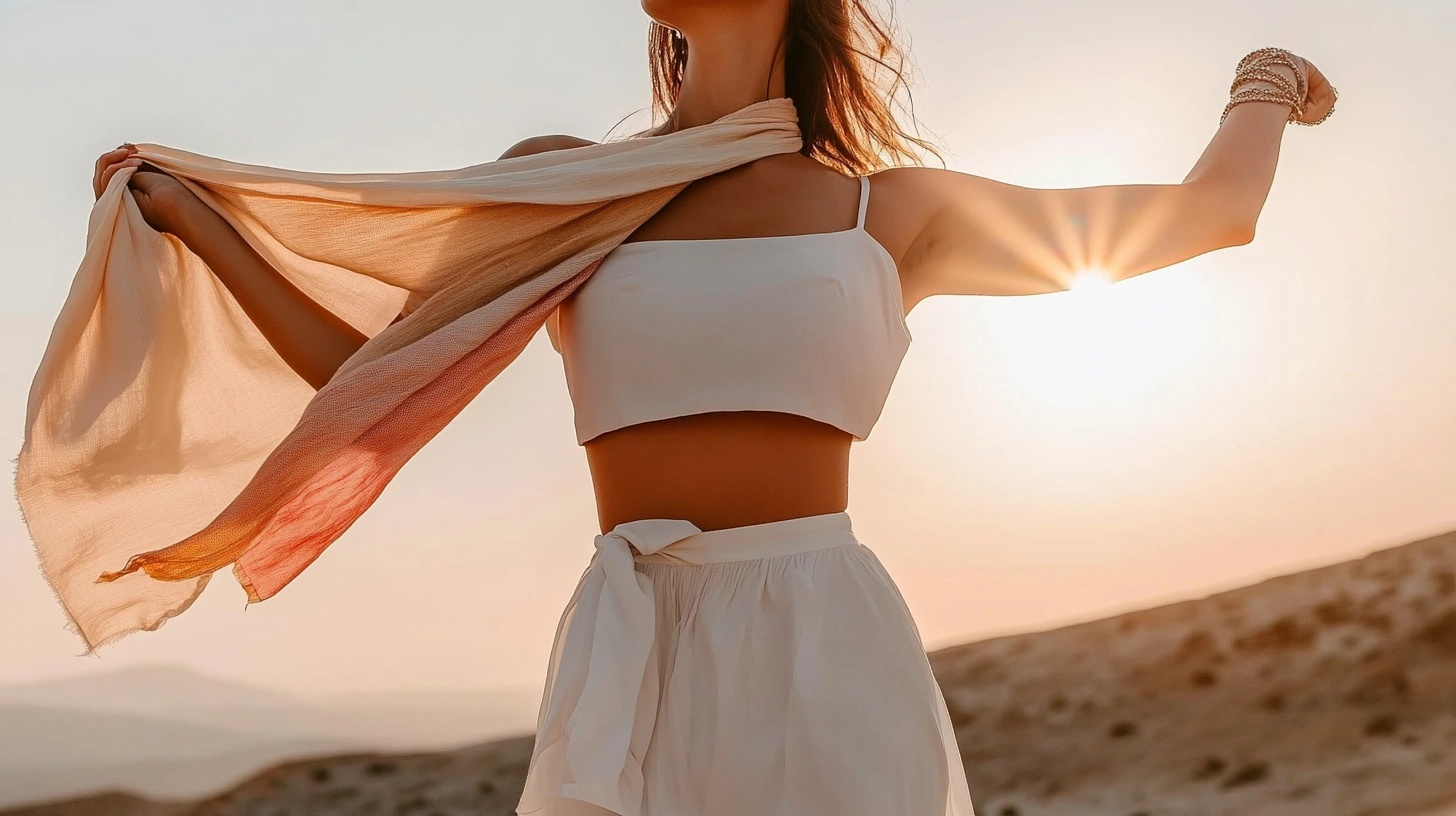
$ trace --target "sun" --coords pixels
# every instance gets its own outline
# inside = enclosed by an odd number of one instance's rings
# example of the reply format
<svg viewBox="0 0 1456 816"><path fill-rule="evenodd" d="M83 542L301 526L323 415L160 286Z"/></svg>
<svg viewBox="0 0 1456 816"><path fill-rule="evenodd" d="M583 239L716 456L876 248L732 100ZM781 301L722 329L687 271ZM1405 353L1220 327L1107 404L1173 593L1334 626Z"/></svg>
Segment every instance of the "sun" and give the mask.
<svg viewBox="0 0 1456 816"><path fill-rule="evenodd" d="M1006 384L1017 391L1023 407L1039 406L1048 420L1092 420L1112 412L1141 415L1154 410L1165 390L1200 376L1198 360L1209 352L1216 334L1216 313L1209 293L1197 275L1121 280L1104 268L1089 266L1073 271L1068 290L1029 298L988 299L981 307L988 338L998 354Z"/></svg>
<svg viewBox="0 0 1456 816"><path fill-rule="evenodd" d="M1070 286L1070 290L1084 292L1107 287L1113 283L1112 276L1108 271L1099 267L1084 267L1073 272Z"/></svg>

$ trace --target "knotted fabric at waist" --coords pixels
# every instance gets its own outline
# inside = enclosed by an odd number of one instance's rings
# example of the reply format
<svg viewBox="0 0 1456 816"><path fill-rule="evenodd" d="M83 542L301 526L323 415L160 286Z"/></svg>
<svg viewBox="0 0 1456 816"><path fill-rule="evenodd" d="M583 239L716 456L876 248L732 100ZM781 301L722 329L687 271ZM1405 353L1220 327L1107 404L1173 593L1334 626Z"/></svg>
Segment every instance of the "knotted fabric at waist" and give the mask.
<svg viewBox="0 0 1456 816"><path fill-rule="evenodd" d="M660 690L656 667L656 607L651 577L635 569L633 562L703 564L766 558L838 546L858 546L848 513L844 511L704 532L687 520L654 518L625 522L595 538L596 551L562 617L556 633L537 730L537 742L518 812L525 814L543 807L551 796L589 802L619 814L640 815L644 788L642 767L656 716Z"/></svg>

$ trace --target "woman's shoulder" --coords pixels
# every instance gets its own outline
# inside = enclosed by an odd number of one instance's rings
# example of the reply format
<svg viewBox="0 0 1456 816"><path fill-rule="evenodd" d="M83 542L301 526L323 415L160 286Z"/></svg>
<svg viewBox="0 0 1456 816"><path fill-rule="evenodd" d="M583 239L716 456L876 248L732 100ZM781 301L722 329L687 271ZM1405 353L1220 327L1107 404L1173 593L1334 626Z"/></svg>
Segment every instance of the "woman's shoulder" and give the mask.
<svg viewBox="0 0 1456 816"><path fill-rule="evenodd" d="M543 135L527 138L513 145L501 155L499 159L506 159L565 149L597 144L587 139L566 135L555 134L553 135ZM559 329L558 325L559 315L556 308L548 316L545 326L552 347L560 354Z"/></svg>
<svg viewBox="0 0 1456 816"><path fill-rule="evenodd" d="M555 134L535 136L525 139L513 145L498 158L505 159L564 149L579 147L595 144L592 140L566 135Z"/></svg>

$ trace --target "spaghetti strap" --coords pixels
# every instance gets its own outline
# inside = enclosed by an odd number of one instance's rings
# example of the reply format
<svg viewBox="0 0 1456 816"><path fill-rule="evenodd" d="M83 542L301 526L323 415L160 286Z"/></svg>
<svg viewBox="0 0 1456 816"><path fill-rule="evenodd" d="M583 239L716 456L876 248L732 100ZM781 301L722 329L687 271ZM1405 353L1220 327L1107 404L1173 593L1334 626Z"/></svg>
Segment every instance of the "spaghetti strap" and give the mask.
<svg viewBox="0 0 1456 816"><path fill-rule="evenodd" d="M867 210L867 204L869 192L869 181L867 176L860 176L861 190L860 194L856 227L858 229L863 229Z"/></svg>

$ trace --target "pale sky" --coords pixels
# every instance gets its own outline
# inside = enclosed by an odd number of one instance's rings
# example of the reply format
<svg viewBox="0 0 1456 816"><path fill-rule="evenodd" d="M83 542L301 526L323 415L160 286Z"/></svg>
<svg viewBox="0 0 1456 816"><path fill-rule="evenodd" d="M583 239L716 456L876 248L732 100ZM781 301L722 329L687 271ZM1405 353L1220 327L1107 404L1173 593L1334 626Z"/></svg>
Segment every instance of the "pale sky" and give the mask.
<svg viewBox="0 0 1456 816"><path fill-rule="evenodd" d="M1287 130L1279 172L1254 241L1098 291L1016 298L935 297L907 318L915 339L878 426L853 452L850 513L858 536L879 555L906 595L928 648L1069 623L1219 591L1456 528L1456 176L1450 82L1456 74L1456 5L1445 0L1228 2L908 0L898 10L916 64L915 113L953 169L1034 187L1181 181L1214 132L1237 59L1261 45L1285 46L1314 60L1342 92L1336 113L1325 126ZM631 0L246 2L0 0L0 442L10 469L21 444L27 390L84 248L93 159L122 141L153 142L241 162L336 172L445 169L487 161L524 136L564 132L598 140L626 114L647 117L646 17ZM156 632L135 634L86 659L42 577L12 496L0 508L0 684L167 660L228 677L302 691L540 685L558 618L591 554L597 525L585 455L575 443L562 366L544 334L405 468L367 515L280 595L249 608L229 571L218 574L197 605Z"/></svg>

